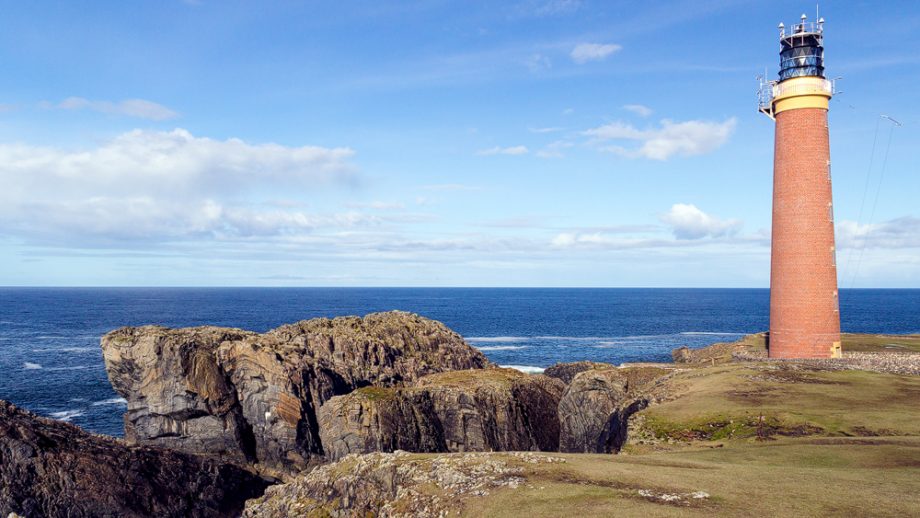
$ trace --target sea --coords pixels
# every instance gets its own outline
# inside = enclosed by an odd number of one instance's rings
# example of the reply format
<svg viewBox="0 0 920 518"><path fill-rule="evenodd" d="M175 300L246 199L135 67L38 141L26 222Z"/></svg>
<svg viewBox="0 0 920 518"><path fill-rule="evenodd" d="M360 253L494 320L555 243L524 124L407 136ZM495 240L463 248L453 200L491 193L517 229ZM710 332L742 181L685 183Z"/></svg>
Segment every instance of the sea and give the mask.
<svg viewBox="0 0 920 518"><path fill-rule="evenodd" d="M769 291L765 289L626 289L384 288L0 288L0 397L42 415L71 422L93 432L115 436L123 435L122 415L127 405L109 385L98 341L103 334L120 326L154 324L176 327L213 324L263 332L283 324L311 318L356 315L389 310L405 310L444 322L496 363L535 373L557 362L588 360L614 363L670 360L671 349L681 346L700 347L768 329ZM904 334L920 332L920 290L857 289L840 291L842 326L848 332Z"/></svg>

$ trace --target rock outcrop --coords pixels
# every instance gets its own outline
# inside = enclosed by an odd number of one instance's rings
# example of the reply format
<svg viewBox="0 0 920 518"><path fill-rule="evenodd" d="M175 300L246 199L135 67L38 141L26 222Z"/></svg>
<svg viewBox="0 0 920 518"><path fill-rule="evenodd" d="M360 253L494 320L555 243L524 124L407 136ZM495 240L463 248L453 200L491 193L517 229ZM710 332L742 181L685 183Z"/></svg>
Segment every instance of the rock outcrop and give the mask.
<svg viewBox="0 0 920 518"><path fill-rule="evenodd" d="M181 453L146 447L129 447L114 439L92 435L70 424L39 417L0 400L0 517L15 513L22 516L115 517L161 516L166 517L205 517L236 516L241 512L245 500L259 496L268 485L266 481L234 465Z"/></svg>
<svg viewBox="0 0 920 518"><path fill-rule="evenodd" d="M298 469L318 460L324 454L315 411L331 398L365 386L398 387L438 372L491 367L487 359L444 325L403 311L355 317L310 320L283 326L263 334L235 329L208 327L177 329L153 326L123 328L106 334L101 342L108 375L115 390L129 401L125 419L125 437L128 442L161 446L194 453L213 454L239 462L256 463L269 470Z"/></svg>
<svg viewBox="0 0 920 518"><path fill-rule="evenodd" d="M607 363L588 361L578 361L576 362L567 362L555 364L545 369L543 374L547 376L561 380L567 385L571 383L576 375L587 370L609 369L617 366Z"/></svg>
<svg viewBox="0 0 920 518"><path fill-rule="evenodd" d="M243 517L248 518L284 518L300 516L347 517L379 516L393 518L435 518L462 514L465 505L473 499L483 497L496 490L519 488L527 482L524 466L546 465L567 462L561 457L528 452L447 454L426 458L410 455L405 452L350 455L336 463L326 465L299 476L289 483L269 488L263 497L248 502Z"/></svg>
<svg viewBox="0 0 920 518"><path fill-rule="evenodd" d="M588 368L575 375L558 404L558 416L560 424L560 440L559 451L578 453L616 453L626 441L629 417L634 413L647 407L655 398L654 392L651 388L665 378L671 369L656 367Z"/></svg>
<svg viewBox="0 0 920 518"><path fill-rule="evenodd" d="M349 394L332 398L319 408L319 429L327 456L332 459L339 459L350 453L389 452L400 450L419 452L510 451L557 451L559 443L559 422L556 411L564 386L560 381L541 375L528 375L512 369L489 369L485 370L435 374L421 378L413 386L398 388L363 388Z"/></svg>

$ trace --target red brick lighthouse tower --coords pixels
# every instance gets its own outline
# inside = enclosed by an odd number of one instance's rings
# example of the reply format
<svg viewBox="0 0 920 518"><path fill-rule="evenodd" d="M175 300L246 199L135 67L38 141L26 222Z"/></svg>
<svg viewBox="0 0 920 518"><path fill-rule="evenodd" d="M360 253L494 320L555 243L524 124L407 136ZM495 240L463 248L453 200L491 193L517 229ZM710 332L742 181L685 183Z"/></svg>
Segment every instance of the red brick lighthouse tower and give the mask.
<svg viewBox="0 0 920 518"><path fill-rule="evenodd" d="M775 121L774 178L772 227L769 358L827 358L840 356L840 330L827 113L830 98L834 92L832 81L825 79L823 53L823 18L809 23L804 14L790 32L780 23L780 69L778 81L765 82L761 88L760 110Z"/></svg>

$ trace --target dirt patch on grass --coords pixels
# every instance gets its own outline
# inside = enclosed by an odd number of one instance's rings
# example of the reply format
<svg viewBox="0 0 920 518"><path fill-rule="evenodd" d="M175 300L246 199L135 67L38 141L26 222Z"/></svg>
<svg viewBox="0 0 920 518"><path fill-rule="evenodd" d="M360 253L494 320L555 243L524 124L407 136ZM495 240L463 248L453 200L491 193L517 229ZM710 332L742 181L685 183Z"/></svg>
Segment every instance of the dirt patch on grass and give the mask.
<svg viewBox="0 0 920 518"><path fill-rule="evenodd" d="M653 503L674 507L688 508L700 508L715 509L716 505L711 499L710 494L704 491L693 491L689 492L672 489L656 487L644 487L638 484L632 484L611 480L601 480L580 476L572 472L563 471L547 474L546 478L553 482L567 484L591 486L607 488L616 491L620 497L644 500Z"/></svg>
<svg viewBox="0 0 920 518"><path fill-rule="evenodd" d="M894 430L883 428L874 430L864 426L855 426L850 429L848 433L854 436L863 437L897 436L902 434Z"/></svg>
<svg viewBox="0 0 920 518"><path fill-rule="evenodd" d="M776 400L782 396L781 391L777 388L765 387L756 389L744 390L734 390L726 392L726 396L733 401L749 406L761 406L767 402Z"/></svg>
<svg viewBox="0 0 920 518"><path fill-rule="evenodd" d="M825 430L818 426L807 423L786 423L773 416L758 415L708 421L684 426L677 426L659 423L655 428L653 434L660 439L681 442L731 440L755 438L759 440L771 440L777 436L788 437L801 437L824 434Z"/></svg>
<svg viewBox="0 0 920 518"><path fill-rule="evenodd" d="M813 384L817 385L844 385L848 383L836 380L831 380L812 374L818 369L796 368L792 366L781 366L780 368L774 369L766 369L755 375L745 376L745 378L754 381L759 381L781 383Z"/></svg>

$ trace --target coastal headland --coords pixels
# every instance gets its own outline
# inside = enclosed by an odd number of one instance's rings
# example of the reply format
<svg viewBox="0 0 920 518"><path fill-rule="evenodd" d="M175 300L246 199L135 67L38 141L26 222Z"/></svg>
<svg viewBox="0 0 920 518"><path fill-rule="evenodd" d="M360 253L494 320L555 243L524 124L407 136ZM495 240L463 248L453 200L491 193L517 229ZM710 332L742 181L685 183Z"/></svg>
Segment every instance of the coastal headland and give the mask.
<svg viewBox="0 0 920 518"><path fill-rule="evenodd" d="M410 313L392 312L356 317L303 321L263 333L212 327L173 329L151 326L115 330L101 340L107 371L114 388L128 401L124 441L98 436L5 405L0 425L0 515L57 516L70 501L74 516L100 516L101 503L86 497L101 473L110 481L103 500L111 515L144 516L144 506L162 516L183 516L182 477L195 475L199 487L211 497L193 509L199 516L507 516L555 516L578 513L584 516L835 515L905 516L920 513L920 335L844 335L842 359L811 361L768 361L763 334L701 349L675 349L673 363L611 364L584 362L556 365L537 375L497 367L446 326ZM140 505L118 490L118 479L146 497ZM171 467L176 488L157 477L160 463ZM139 470L123 457L141 456L149 469Z"/></svg>

